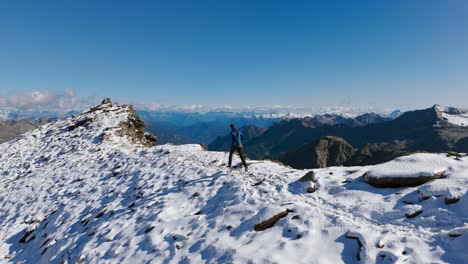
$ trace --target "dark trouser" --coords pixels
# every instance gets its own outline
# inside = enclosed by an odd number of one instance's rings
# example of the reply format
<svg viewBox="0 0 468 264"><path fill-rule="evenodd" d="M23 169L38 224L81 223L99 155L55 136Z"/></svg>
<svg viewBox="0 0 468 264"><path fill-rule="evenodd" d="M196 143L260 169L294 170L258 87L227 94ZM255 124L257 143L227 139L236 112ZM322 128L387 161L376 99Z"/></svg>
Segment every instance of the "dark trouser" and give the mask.
<svg viewBox="0 0 468 264"><path fill-rule="evenodd" d="M237 151L237 152L239 155L243 164L244 168L247 168L247 164L245 160L244 154L243 147L237 146L231 146L229 156L229 167L231 167L232 161L232 159L233 153Z"/></svg>

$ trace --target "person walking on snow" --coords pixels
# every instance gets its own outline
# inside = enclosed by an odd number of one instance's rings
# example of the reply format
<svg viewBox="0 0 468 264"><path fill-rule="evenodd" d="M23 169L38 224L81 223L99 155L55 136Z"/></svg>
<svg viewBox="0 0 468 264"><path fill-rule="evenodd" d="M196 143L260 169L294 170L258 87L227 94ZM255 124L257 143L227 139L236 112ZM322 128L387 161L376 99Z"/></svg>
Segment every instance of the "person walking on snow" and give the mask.
<svg viewBox="0 0 468 264"><path fill-rule="evenodd" d="M230 124L231 132L231 145L229 155L229 160L228 167L231 168L232 162L232 156L234 152L237 152L239 155L243 164L245 171L248 171L248 167L246 162L245 160L243 148L242 143L243 137L244 139L242 132L237 129L234 124Z"/></svg>

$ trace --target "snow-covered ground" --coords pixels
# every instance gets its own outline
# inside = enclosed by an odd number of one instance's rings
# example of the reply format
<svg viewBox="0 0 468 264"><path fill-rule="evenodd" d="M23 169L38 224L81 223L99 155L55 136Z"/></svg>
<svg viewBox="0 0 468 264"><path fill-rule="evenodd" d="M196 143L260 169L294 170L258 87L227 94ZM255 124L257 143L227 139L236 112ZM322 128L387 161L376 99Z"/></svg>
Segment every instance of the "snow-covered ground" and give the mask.
<svg viewBox="0 0 468 264"><path fill-rule="evenodd" d="M367 263L466 263L468 238L468 204L466 190L468 183L468 157L450 157L435 154L427 158L440 161L446 171L445 178L430 182L418 187L378 189L364 183L362 175L372 169L385 171L388 167L335 167L314 170L316 181L298 181L309 171L292 169L272 161L250 161L250 173L245 173L240 169L230 170L226 168L227 152L205 152L200 145L165 145L149 148L130 143L130 139L116 136L120 123L128 119L129 107L109 104L101 109L78 116L46 125L0 146L0 263L256 263L354 263L358 262ZM256 225L276 215L279 219L273 226L262 231L256 231ZM416 160L414 166L421 168ZM397 171L405 168L394 167Z"/></svg>
<svg viewBox="0 0 468 264"><path fill-rule="evenodd" d="M460 126L468 126L468 113L465 113L457 115L442 113L442 117L446 119L449 123L454 124Z"/></svg>

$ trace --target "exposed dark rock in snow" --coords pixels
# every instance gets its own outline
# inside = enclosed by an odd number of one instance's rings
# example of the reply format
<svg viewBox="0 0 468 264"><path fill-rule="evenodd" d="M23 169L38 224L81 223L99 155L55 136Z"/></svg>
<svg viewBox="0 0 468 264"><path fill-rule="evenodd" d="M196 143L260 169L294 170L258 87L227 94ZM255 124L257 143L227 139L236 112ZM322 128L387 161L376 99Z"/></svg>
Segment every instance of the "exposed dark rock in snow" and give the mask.
<svg viewBox="0 0 468 264"><path fill-rule="evenodd" d="M259 180L261 181L257 181L256 183L252 184L252 186L258 186L262 184L263 182L263 180Z"/></svg>
<svg viewBox="0 0 468 264"><path fill-rule="evenodd" d="M112 102L110 98L106 98L102 100L104 101L101 102L101 105L106 104L112 104Z"/></svg>
<svg viewBox="0 0 468 264"><path fill-rule="evenodd" d="M456 233L449 233L448 236L454 238L458 237L462 235L463 235L463 233L459 233L455 232Z"/></svg>
<svg viewBox="0 0 468 264"><path fill-rule="evenodd" d="M145 135L145 138L151 142L155 142L159 139L156 136L148 132L145 132L144 137Z"/></svg>
<svg viewBox="0 0 468 264"><path fill-rule="evenodd" d="M445 204L450 205L450 204L454 204L460 201L460 197L445 197Z"/></svg>
<svg viewBox="0 0 468 264"><path fill-rule="evenodd" d="M315 173L312 171L310 171L306 173L303 177L298 180L301 182L305 182L309 181L316 182Z"/></svg>
<svg viewBox="0 0 468 264"><path fill-rule="evenodd" d="M405 216L407 218L413 218L419 215L424 211L422 210L418 210L412 213L406 213Z"/></svg>
<svg viewBox="0 0 468 264"><path fill-rule="evenodd" d="M92 122L92 118L83 118L78 120L72 125L71 125L68 127L67 128L68 131L72 131L78 127L85 126L91 122Z"/></svg>
<svg viewBox="0 0 468 264"><path fill-rule="evenodd" d="M362 236L360 234L348 231L346 234L346 237L350 239L355 239L357 241L359 249L357 254L356 257L358 261L361 261L362 259L361 254L362 254L364 243L363 245Z"/></svg>
<svg viewBox="0 0 468 264"><path fill-rule="evenodd" d="M381 249L384 248L385 244L381 241L379 241L376 243L376 247Z"/></svg>
<svg viewBox="0 0 468 264"><path fill-rule="evenodd" d="M156 141L157 141L157 137L145 131L145 127L144 123L135 113L133 106L129 106L130 108L130 113L127 120L119 124L120 130L117 131L117 135L122 136L126 136L131 139L135 143L139 143L143 145L148 147L153 146Z"/></svg>
<svg viewBox="0 0 468 264"><path fill-rule="evenodd" d="M95 218L99 218L103 216L106 212L107 211L107 207L106 206L102 209L101 210L95 217Z"/></svg>
<svg viewBox="0 0 468 264"><path fill-rule="evenodd" d="M32 225L34 226L29 226L24 232L20 239L19 240L20 243L26 243L33 239L34 239L35 236L31 237L28 237L37 229L37 225Z"/></svg>
<svg viewBox="0 0 468 264"><path fill-rule="evenodd" d="M147 233L151 232L155 227L156 226L150 226L143 232Z"/></svg>
<svg viewBox="0 0 468 264"><path fill-rule="evenodd" d="M254 226L254 230L258 232L261 231L263 231L274 226L276 222L285 217L291 212L294 210L288 209L276 215Z"/></svg>
<svg viewBox="0 0 468 264"><path fill-rule="evenodd" d="M200 143L199 144L202 148L204 151L208 151L208 147L204 144Z"/></svg>
<svg viewBox="0 0 468 264"><path fill-rule="evenodd" d="M447 157L452 157L461 158L462 156L462 155L458 153L453 151L450 151L447 153Z"/></svg>

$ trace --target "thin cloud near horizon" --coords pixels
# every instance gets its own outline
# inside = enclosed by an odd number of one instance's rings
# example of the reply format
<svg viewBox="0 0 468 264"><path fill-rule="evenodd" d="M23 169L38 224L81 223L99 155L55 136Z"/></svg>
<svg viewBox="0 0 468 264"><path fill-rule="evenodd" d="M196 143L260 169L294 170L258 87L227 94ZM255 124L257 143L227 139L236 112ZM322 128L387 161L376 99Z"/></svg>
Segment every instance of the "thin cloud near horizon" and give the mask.
<svg viewBox="0 0 468 264"><path fill-rule="evenodd" d="M0 107L5 110L14 109L14 110L33 111L43 111L47 110L52 111L65 110L76 110L83 109L92 105L90 101L86 99L78 97L74 89L65 89L61 91L38 90L27 92L19 92L4 96L0 96Z"/></svg>
<svg viewBox="0 0 468 264"><path fill-rule="evenodd" d="M170 105L154 103L148 103L122 102L119 100L114 100L123 103L127 103L134 104L139 110L169 112L205 113L208 112L242 112L265 113L286 113L309 114L309 115L330 113L331 114L358 114L374 112L377 113L389 113L396 110L406 111L411 109L393 108L379 109L373 105L364 106L360 105L359 106L353 105L348 101L337 105L313 107L307 107L280 105L264 106L260 105L254 106L249 105L245 106L236 106L226 105L210 106L201 104L183 105ZM79 97L74 89L68 88L61 91L38 90L27 92L19 92L4 96L0 96L0 106L1 110L18 110L30 112L39 111L57 111L64 112L69 111L84 110L98 104L103 98L99 99L88 97ZM433 105L425 107L428 108Z"/></svg>

